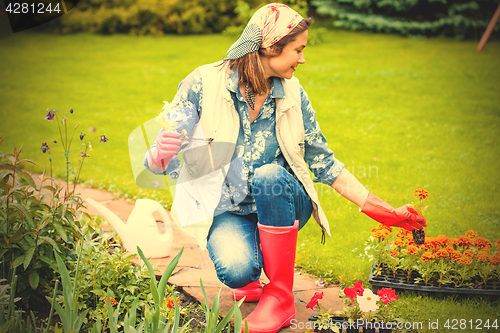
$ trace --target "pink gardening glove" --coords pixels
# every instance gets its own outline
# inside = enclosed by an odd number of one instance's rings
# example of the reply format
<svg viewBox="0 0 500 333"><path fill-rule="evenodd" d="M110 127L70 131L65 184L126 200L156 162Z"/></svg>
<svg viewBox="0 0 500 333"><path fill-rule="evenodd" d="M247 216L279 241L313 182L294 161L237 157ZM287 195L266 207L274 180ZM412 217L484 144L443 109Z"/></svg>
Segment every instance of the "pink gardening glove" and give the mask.
<svg viewBox="0 0 500 333"><path fill-rule="evenodd" d="M176 132L164 130L165 131L160 132L156 140L156 149L154 149L152 153L153 157L153 161L156 166L165 168L169 164L173 157L179 152L183 140L177 139L182 135Z"/></svg>
<svg viewBox="0 0 500 333"><path fill-rule="evenodd" d="M406 205L396 209L386 202L369 192L369 194L366 201L362 208L361 212L362 212L378 222L388 226L393 226L403 228L410 231L414 229L421 229L426 226L427 226L425 218L417 213L414 209Z"/></svg>

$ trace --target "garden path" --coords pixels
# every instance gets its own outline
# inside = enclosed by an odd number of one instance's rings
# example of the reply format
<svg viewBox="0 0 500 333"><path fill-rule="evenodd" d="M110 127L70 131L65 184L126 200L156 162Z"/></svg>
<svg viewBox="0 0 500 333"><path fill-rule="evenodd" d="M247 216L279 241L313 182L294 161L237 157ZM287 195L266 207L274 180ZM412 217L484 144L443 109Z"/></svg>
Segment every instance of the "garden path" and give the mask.
<svg viewBox="0 0 500 333"><path fill-rule="evenodd" d="M184 246L184 251L178 265L170 278L169 282L183 288L185 292L196 298L199 302L204 302L199 282L201 277L210 305L222 286L220 301L221 314L224 316L234 303L228 287L224 285L217 279L214 267L207 251L201 251L195 239L182 232L172 221L168 221L173 227L174 242L172 247L171 256L164 258L150 260L151 264L158 269L157 275L162 275L164 270L178 251ZM336 286L322 286L313 278L296 271L295 273L293 290L295 295L297 328L283 328L279 333L294 332L303 332L308 319L314 312L310 309L306 309L306 305L315 292L324 292L324 297L320 302L323 309L341 310L343 305L338 295L340 288ZM80 194L82 199L91 198L102 204L112 211L124 221L126 222L135 204L126 200L115 198L112 193L84 186L78 186L76 192ZM240 308L244 319L254 309L257 303L243 303ZM101 215L100 213L88 205L87 210L90 214ZM260 280L266 284L269 281L264 275ZM134 261L140 265L140 258L136 257ZM159 229L164 228L159 221Z"/></svg>

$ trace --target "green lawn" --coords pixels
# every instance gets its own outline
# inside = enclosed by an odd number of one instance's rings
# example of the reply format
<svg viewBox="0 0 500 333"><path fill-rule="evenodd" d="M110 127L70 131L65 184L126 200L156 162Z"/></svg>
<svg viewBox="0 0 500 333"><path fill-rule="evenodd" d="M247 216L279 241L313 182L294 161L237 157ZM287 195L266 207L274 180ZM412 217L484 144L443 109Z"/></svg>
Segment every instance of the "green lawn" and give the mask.
<svg viewBox="0 0 500 333"><path fill-rule="evenodd" d="M430 192L427 231L433 237L441 233L454 238L472 228L494 242L500 237L500 210L498 205L500 121L500 42L490 42L480 54L475 51L477 41L458 41L450 39L408 39L396 36L334 31L328 31L323 44L305 49L306 64L299 67L296 74L309 95L323 131L336 155L368 189L396 207L411 202L413 191L421 187ZM148 196L170 206L171 199L167 191L142 189L135 185L128 152L128 136L133 130L159 113L164 101L171 100L180 81L197 66L221 59L235 38L220 35L147 37L78 35L58 36L22 32L0 39L0 88L1 136L6 136L1 148L4 152L23 145L24 156L37 162L37 172L48 166L47 157L40 152L41 144L58 138L56 125L43 119L48 106L63 111L72 108L76 111L68 119L69 124L81 123L80 128L91 137L88 127L96 127L96 135L105 133L110 141L102 145L96 142L81 177L88 183L131 198ZM330 222L332 235L324 246L320 244L321 234L313 219L300 233L297 264L305 270L334 282L349 283L359 280L366 281L371 264L358 258L371 231L377 224L325 185L318 185L322 203ZM480 310L470 312L467 303L457 301L462 310L446 310L442 316L458 312L475 319ZM500 317L499 309L482 300L483 314ZM63 156L53 147L59 177L64 170ZM441 307L441 301L426 299L426 303ZM73 161L78 159L79 147L74 145ZM418 302L417 296L409 295L405 299Z"/></svg>

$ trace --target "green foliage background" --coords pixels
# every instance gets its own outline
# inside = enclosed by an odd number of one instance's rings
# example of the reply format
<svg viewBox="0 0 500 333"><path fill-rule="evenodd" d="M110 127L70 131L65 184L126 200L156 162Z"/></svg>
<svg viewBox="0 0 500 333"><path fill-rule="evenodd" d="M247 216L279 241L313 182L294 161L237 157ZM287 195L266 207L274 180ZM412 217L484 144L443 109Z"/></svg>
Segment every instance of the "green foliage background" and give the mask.
<svg viewBox="0 0 500 333"><path fill-rule="evenodd" d="M461 39L468 38L480 38L487 26L500 2L495 0L357 0L312 0L311 2L319 14L333 17L335 27L353 30L359 30L389 33L395 33L407 36L447 36ZM500 34L500 26L496 25L492 36L497 38Z"/></svg>
<svg viewBox="0 0 500 333"><path fill-rule="evenodd" d="M133 35L161 35L165 33L192 34L198 34L220 32L231 26L239 26L246 23L256 9L265 4L265 0L164 0L90 0L79 2L77 6L67 14L56 20L52 21L40 28L45 31L63 33L70 33L81 32L107 34L120 33L127 33ZM282 2L289 5L305 16L308 10L308 6L306 0L287 0Z"/></svg>

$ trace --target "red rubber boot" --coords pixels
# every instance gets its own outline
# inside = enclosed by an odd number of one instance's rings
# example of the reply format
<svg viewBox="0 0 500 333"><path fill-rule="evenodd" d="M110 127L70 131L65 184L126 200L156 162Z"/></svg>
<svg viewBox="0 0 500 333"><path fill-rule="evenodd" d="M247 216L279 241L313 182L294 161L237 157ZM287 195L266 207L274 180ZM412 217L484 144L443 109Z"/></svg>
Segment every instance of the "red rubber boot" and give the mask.
<svg viewBox="0 0 500 333"><path fill-rule="evenodd" d="M263 288L259 280L252 282L246 286L241 288L235 289L231 289L231 293L234 299L236 300L240 300L244 297L246 297L244 301L245 302L255 302L259 301L263 291Z"/></svg>
<svg viewBox="0 0 500 333"><path fill-rule="evenodd" d="M253 312L245 319L248 323L249 333L276 333L283 327L289 326L296 313L295 307L293 290L294 270L297 236L299 223L296 220L294 225L290 227L275 227L258 224L260 239L264 262L264 271L271 282L264 286L262 295L259 302ZM245 322L243 322L242 329L244 333Z"/></svg>

